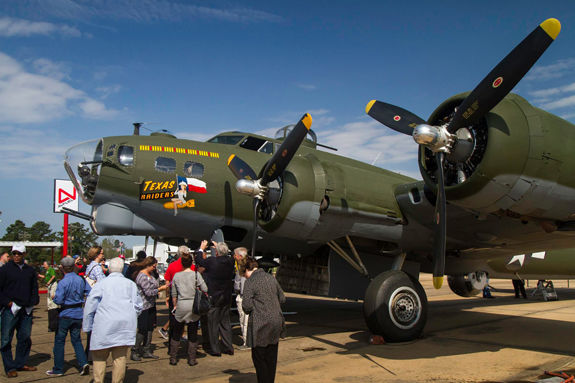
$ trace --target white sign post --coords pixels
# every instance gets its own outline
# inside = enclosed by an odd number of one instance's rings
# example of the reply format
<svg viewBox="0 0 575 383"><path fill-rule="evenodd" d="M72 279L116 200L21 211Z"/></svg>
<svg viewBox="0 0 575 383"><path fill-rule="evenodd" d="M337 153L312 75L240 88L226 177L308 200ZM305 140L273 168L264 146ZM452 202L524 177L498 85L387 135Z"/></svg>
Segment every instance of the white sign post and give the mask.
<svg viewBox="0 0 575 383"><path fill-rule="evenodd" d="M54 179L54 213L62 213L62 208L66 208L75 211L79 211L78 193L73 184L71 180L62 180Z"/></svg>

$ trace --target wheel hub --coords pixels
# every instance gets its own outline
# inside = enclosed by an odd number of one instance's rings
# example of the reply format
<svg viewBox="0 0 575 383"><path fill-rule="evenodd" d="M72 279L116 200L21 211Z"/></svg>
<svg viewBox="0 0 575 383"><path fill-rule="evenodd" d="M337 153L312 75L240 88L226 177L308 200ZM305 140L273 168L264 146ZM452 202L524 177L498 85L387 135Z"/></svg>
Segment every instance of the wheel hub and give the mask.
<svg viewBox="0 0 575 383"><path fill-rule="evenodd" d="M389 310L391 319L395 325L403 329L408 329L414 326L418 321L422 310L421 302L418 296L414 290L408 287L403 287L394 291L390 298Z"/></svg>

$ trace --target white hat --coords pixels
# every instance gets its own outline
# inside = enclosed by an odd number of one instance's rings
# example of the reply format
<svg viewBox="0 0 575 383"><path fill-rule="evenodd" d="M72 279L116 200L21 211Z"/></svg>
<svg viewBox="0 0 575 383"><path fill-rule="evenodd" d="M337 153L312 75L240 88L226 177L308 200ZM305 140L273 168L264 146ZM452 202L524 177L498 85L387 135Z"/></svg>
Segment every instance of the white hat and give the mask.
<svg viewBox="0 0 575 383"><path fill-rule="evenodd" d="M22 244L14 244L12 248L12 252L16 251L22 253L26 253L26 249L24 245Z"/></svg>
<svg viewBox="0 0 575 383"><path fill-rule="evenodd" d="M178 251L179 255L186 254L190 254L190 250L187 246L183 245L181 246L179 246Z"/></svg>

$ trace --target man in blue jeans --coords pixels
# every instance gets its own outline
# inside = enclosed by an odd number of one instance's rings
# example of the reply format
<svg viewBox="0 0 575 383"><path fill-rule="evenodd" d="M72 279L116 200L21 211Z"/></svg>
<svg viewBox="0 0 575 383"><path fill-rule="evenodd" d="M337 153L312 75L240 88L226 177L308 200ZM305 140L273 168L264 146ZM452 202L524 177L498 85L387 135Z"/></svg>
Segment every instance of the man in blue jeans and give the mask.
<svg viewBox="0 0 575 383"><path fill-rule="evenodd" d="M45 373L49 376L62 376L64 372L63 370L64 360L65 342L68 331L70 332L70 337L76 356L77 361L81 370L80 375L89 375L89 367L84 349L81 340L81 335L83 312L83 305L85 298L89 293L91 289L89 285L84 279L75 273L74 259L68 256L61 259L61 267L66 276L59 282L53 301L60 306L59 323L58 329L55 336L53 352L54 354L54 367Z"/></svg>
<svg viewBox="0 0 575 383"><path fill-rule="evenodd" d="M0 350L7 378L13 378L18 376L18 371L37 371L36 367L27 365L32 343L30 338L32 323L32 313L34 306L39 303L37 274L33 268L24 263L26 248L21 244L15 244L12 249L13 259L0 269L0 296L1 328L1 339ZM12 353L12 339L16 330L17 341L15 359Z"/></svg>

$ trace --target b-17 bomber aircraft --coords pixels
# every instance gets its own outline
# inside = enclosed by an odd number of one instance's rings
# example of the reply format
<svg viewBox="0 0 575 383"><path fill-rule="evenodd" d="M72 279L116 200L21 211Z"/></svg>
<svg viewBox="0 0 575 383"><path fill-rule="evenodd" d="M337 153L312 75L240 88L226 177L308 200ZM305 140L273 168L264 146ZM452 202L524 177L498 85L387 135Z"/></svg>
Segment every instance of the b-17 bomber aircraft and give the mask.
<svg viewBox="0 0 575 383"><path fill-rule="evenodd" d="M399 107L375 100L368 103L366 112L387 127L412 136L419 146L420 181L320 149L312 129L312 117L306 113L295 126L283 128L276 139L240 132L220 133L206 142L178 139L165 131L140 136L138 123L132 135L101 138L72 147L66 154L65 167L85 202L92 206L91 227L99 235L142 235L173 244L188 243L191 247L219 232L231 246L247 245L264 262L279 257L278 281L289 291L364 300L364 315L369 329L390 342L411 340L421 335L427 318L427 298L418 278L420 272L433 272L435 285L439 288L446 274L452 291L466 297L480 292L489 277L512 277L518 255L524 260L548 250L574 247L575 229L575 125L529 104L523 97L509 93L560 33L560 22L550 18L539 25L469 93L458 94L443 102L427 120ZM574 274L567 265L547 271L544 262L531 262L530 275L564 277Z"/></svg>

